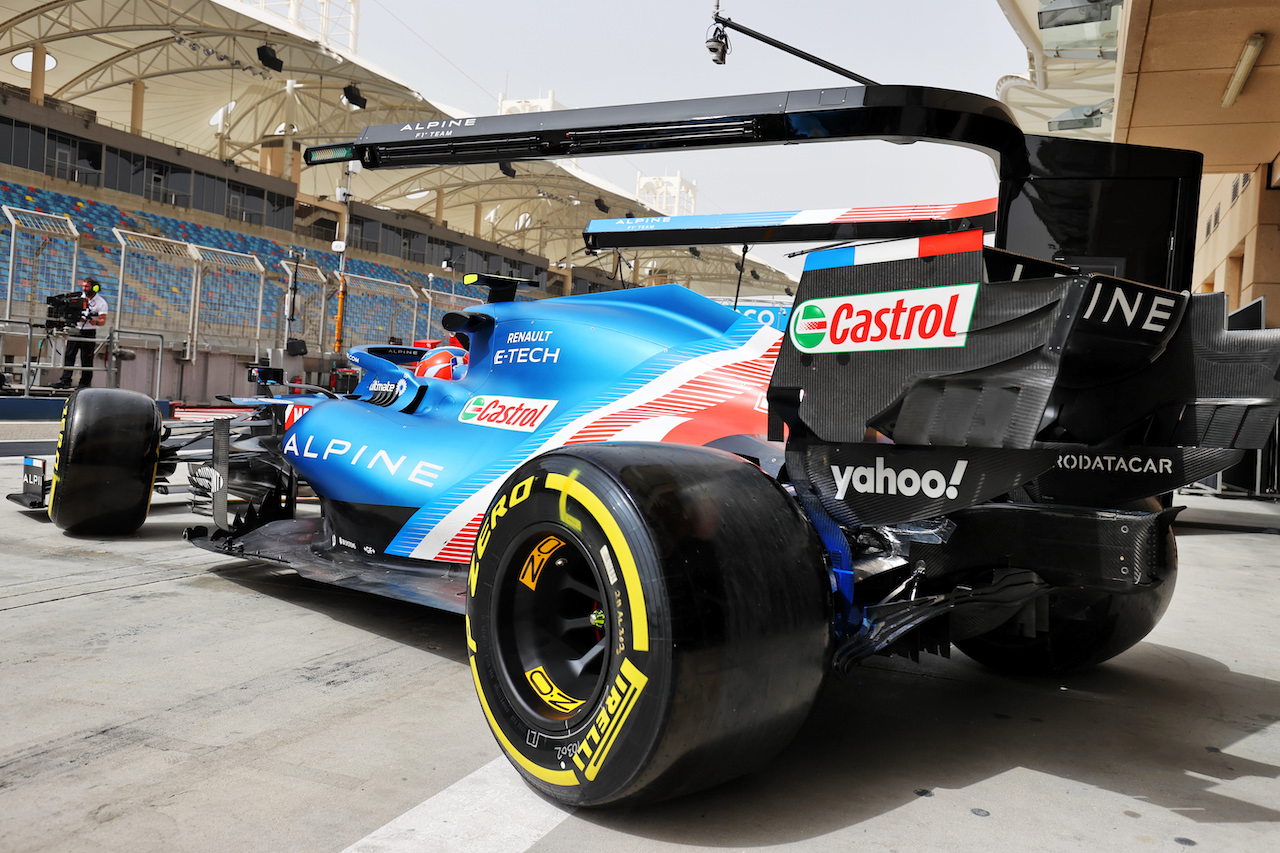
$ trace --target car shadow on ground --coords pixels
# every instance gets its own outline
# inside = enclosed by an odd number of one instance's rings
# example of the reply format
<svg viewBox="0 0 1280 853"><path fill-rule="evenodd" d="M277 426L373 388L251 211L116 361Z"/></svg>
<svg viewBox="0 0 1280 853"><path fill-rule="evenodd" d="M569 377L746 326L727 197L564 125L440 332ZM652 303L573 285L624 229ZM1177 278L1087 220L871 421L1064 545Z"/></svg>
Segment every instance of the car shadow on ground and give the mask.
<svg viewBox="0 0 1280 853"><path fill-rule="evenodd" d="M1014 769L1025 769L1067 781L1063 788L1097 787L1206 823L1280 822L1280 811L1218 794L1215 785L1246 776L1280 779L1280 767L1230 754L1233 743L1277 724L1278 683L1233 672L1216 660L1145 642L1119 659L1083 674L1053 679L1018 679L996 675L963 658L920 663L879 658L858 668L851 677L829 679L805 728L787 750L759 772L708 791L646 808L578 812L578 818L627 834L690 845L755 847L814 838L872 819L935 793L955 807L947 815L994 814L1018 808L1003 796L966 790Z"/></svg>
<svg viewBox="0 0 1280 853"><path fill-rule="evenodd" d="M209 571L222 579L253 591L321 614L333 620L463 665L468 664L463 616L410 603L306 579L286 568L259 562L234 560L211 566Z"/></svg>
<svg viewBox="0 0 1280 853"><path fill-rule="evenodd" d="M1012 678L991 672L962 657L924 659L919 665L900 659L873 659L846 677L829 677L806 725L792 745L758 772L704 792L650 806L576 811L577 818L623 834L685 845L758 847L815 838L881 816L923 797L947 797L966 814L975 809L997 814L1008 804L982 789L981 784L1017 768L1108 791L1205 823L1280 822L1280 810L1218 794L1214 787L1245 776L1280 780L1280 767L1231 753L1234 743L1280 723L1280 683L1235 672L1215 659L1152 643L1143 643L1120 658L1085 673L1054 678ZM466 665L464 626L461 616L311 581L263 564L234 561L210 569L224 580Z"/></svg>
<svg viewBox="0 0 1280 853"><path fill-rule="evenodd" d="M971 810L995 815L1012 807L983 784L1015 769L1044 774L1048 788L1092 786L1205 824L1280 823L1280 810L1218 793L1215 787L1246 776L1280 780L1280 767L1232 753L1233 744L1280 723L1280 683L1233 671L1216 659L1145 641L1115 660L1082 674L1038 679L1003 677L964 658L872 659L846 677L829 677L811 716L794 743L759 771L711 790L651 806L577 811L575 817L614 832L684 845L757 847L813 839L881 816L928 796L968 816ZM268 564L236 560L219 561L207 570L230 583L303 607L357 628L465 665L467 654L462 616L308 580ZM192 518L168 520L162 514L148 521L138 535L176 541Z"/></svg>

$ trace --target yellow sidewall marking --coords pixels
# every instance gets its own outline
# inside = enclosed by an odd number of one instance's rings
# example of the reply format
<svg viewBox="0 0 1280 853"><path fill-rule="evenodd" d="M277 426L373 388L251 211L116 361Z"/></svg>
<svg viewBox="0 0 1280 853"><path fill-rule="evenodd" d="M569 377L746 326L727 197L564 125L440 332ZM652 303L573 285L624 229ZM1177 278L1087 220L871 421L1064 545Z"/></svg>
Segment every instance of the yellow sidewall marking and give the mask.
<svg viewBox="0 0 1280 853"><path fill-rule="evenodd" d="M522 567L519 578L520 582L531 590L536 591L537 582L544 567L557 550L565 544L562 540L553 536L547 536L531 551Z"/></svg>
<svg viewBox="0 0 1280 853"><path fill-rule="evenodd" d="M555 474L548 474L547 483L549 488L561 490L561 495L559 503L559 513L561 522L579 534L582 530L582 522L569 513L567 504L570 490L553 485L553 478L575 484L579 472L575 469L568 477Z"/></svg>
<svg viewBox="0 0 1280 853"><path fill-rule="evenodd" d="M549 784L565 787L575 787L580 784L577 776L572 770L551 770L535 763L522 754L509 740L494 718L479 679L475 655L470 655L470 664L477 693L484 713L493 733L501 746L518 765L533 776Z"/></svg>
<svg viewBox="0 0 1280 853"><path fill-rule="evenodd" d="M570 714L583 705L585 700L581 700L566 693L554 683L544 667L540 666L525 672L526 680L543 701L550 707L563 713Z"/></svg>
<svg viewBox="0 0 1280 853"><path fill-rule="evenodd" d="M58 462L62 454L62 449L66 434L67 412L70 400L63 407L58 441L55 452L52 480L46 513L52 520L52 515L54 503L54 496L60 479Z"/></svg>
<svg viewBox="0 0 1280 853"><path fill-rule="evenodd" d="M573 762L584 774L588 781L594 781L619 736L648 681L647 677L636 668L628 658L624 658L613 686L601 705L594 723L580 742L573 756ZM588 759L584 765L583 756Z"/></svg>
<svg viewBox="0 0 1280 853"><path fill-rule="evenodd" d="M574 479L559 474L549 473L546 479L547 488L562 492L561 507L566 508L566 498L572 497L593 517L604 533L612 548L621 569L630 607L633 636L632 647L638 651L649 651L648 639L647 610L637 567L631 551L617 523L602 501L585 486Z"/></svg>

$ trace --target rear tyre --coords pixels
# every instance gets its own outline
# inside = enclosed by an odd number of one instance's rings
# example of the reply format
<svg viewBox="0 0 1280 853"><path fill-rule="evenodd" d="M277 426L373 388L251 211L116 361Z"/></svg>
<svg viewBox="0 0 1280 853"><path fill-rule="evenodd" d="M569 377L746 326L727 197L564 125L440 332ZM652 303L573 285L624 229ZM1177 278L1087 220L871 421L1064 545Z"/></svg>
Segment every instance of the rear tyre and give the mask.
<svg viewBox="0 0 1280 853"><path fill-rule="evenodd" d="M1167 609L1176 585L1177 569L1177 548L1171 529L1165 540L1162 572L1151 586L1136 592L1120 594L1073 589L1055 589L1047 594L1047 616L1041 616L1042 628L1034 637L1020 636L1014 619L989 632L954 643L965 655L990 668L1013 674L1036 675L1075 671L1089 668L1122 653L1138 643L1155 627ZM1162 509L1158 499L1150 498L1125 507L1134 511L1157 512ZM1029 607L1046 606L1033 602Z"/></svg>
<svg viewBox="0 0 1280 853"><path fill-rule="evenodd" d="M529 461L508 478L487 514L477 540L469 582L467 629L475 685L491 729L505 753L529 784L556 800L575 806L657 800L704 788L755 769L789 742L809 712L828 664L830 585L817 536L789 494L748 461L719 451L665 444L598 444L564 448Z"/></svg>
<svg viewBox="0 0 1280 853"><path fill-rule="evenodd" d="M156 472L162 421L156 404L146 395L126 390L89 388L75 391L66 403L55 459L53 482L49 500L49 517L58 527L70 533L85 535L127 535L136 531L146 519Z"/></svg>

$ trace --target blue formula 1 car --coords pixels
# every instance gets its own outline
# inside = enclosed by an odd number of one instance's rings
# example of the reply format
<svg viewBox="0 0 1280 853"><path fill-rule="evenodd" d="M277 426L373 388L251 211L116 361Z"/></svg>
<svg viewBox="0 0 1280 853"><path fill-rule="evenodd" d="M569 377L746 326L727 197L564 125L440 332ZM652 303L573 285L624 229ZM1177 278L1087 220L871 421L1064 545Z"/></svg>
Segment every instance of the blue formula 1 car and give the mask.
<svg viewBox="0 0 1280 853"><path fill-rule="evenodd" d="M470 345L465 373L421 376L430 352L407 347L356 348L349 358L365 373L352 396L301 394L257 400L259 415L212 429L211 450L191 484L218 524L188 531L190 541L221 554L282 564L311 577L463 613L478 702L500 747L531 786L564 803L594 805L659 799L706 787L761 766L795 735L828 672L844 672L869 656L964 653L1004 672L1047 673L1093 666L1138 643L1163 615L1177 578L1172 516L1157 497L1226 467L1266 441L1280 412L1280 331L1225 331L1223 296L1188 293L1201 159L1193 153L1022 134L1003 105L974 95L908 86L873 86L482 118L443 130L414 124L369 128L356 143L308 149L308 163L358 158L369 168L541 159L644 150L865 138L939 141L988 151L1000 169L997 202L884 220L861 216L718 219L711 230L680 218L595 223L586 236L593 250L622 246L757 242L787 230L806 240L860 241L809 254L785 335L674 286L523 302L498 297L445 319ZM70 398L49 510L57 523L74 530L124 506L136 527L156 464L171 457L149 400L93 389ZM107 489L82 452L108 422L137 434ZM293 517L299 480L320 497L321 517Z"/></svg>

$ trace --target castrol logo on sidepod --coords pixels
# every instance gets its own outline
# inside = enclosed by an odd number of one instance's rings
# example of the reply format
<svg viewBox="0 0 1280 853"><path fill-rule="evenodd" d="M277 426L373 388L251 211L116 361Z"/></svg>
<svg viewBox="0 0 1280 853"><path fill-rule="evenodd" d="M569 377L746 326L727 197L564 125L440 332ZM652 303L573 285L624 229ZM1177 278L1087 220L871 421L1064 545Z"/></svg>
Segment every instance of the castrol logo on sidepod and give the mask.
<svg viewBox="0 0 1280 853"><path fill-rule="evenodd" d="M470 397L457 418L460 422L514 431L533 432L546 418L558 401L554 400L488 395Z"/></svg>
<svg viewBox="0 0 1280 853"><path fill-rule="evenodd" d="M801 352L814 354L881 350L965 347L979 284L970 284L814 299L803 303L792 313L791 340Z"/></svg>

